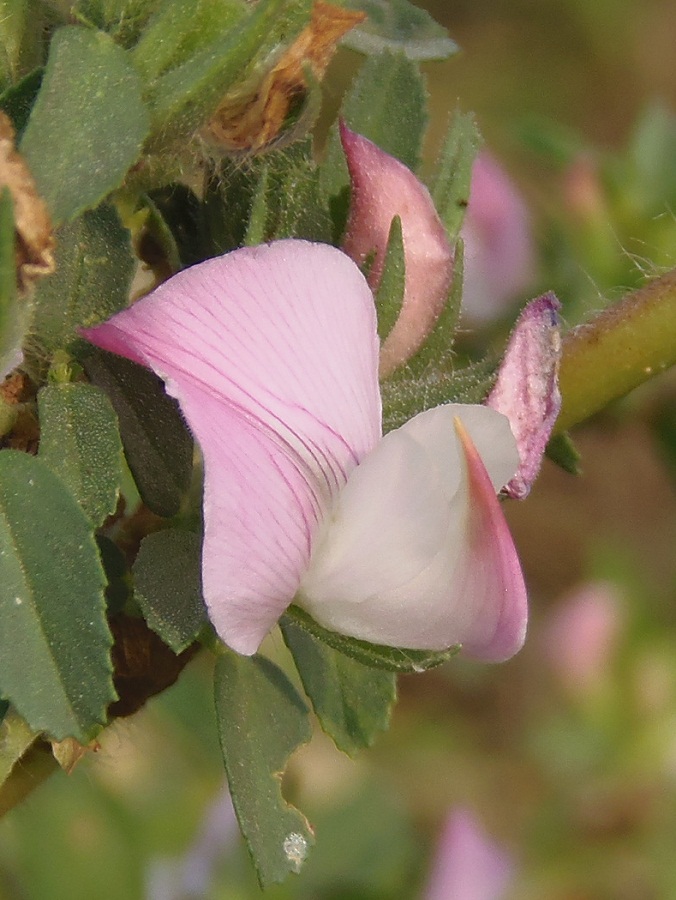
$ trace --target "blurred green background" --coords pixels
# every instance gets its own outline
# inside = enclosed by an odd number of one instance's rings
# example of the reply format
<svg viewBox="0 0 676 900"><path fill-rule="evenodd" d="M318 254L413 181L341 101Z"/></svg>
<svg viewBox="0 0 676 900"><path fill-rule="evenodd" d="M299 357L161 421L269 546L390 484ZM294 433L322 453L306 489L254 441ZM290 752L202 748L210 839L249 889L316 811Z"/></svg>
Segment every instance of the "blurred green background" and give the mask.
<svg viewBox="0 0 676 900"><path fill-rule="evenodd" d="M493 668L454 662L427 675L403 678L391 730L354 762L340 755L321 734L292 761L285 788L316 825L317 846L302 875L269 892L268 897L328 900L403 900L422 897L439 829L450 809L472 808L488 833L514 856L516 872L510 897L526 900L668 900L676 895L676 381L669 372L576 432L584 475L574 479L547 462L529 500L507 508L530 588L532 615L528 646L514 661ZM529 202L541 265L531 293L551 287L559 292L570 325L650 276L676 264L676 5L665 0L440 0L424 4L460 44L464 53L446 62L425 65L431 92L430 159L452 108L474 109L487 143L511 174ZM101 748L68 776L59 772L0 824L0 900L173 900L194 897L227 900L260 896L246 854L224 818L213 867L201 862L204 887L191 891L185 865L195 861L194 843L224 782L211 706L208 662L197 659L174 688L104 734ZM357 59L345 53L331 69L326 92L335 98ZM482 337L500 343L511 310ZM283 643L273 635L267 650L284 663Z"/></svg>

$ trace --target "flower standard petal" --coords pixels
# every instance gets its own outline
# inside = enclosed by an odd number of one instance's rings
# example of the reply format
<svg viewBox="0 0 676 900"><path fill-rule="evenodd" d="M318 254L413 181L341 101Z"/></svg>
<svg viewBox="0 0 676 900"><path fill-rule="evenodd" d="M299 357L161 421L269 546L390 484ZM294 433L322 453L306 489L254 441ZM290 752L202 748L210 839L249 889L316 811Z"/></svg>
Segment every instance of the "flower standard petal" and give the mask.
<svg viewBox="0 0 676 900"><path fill-rule="evenodd" d="M176 397L202 450L205 472L205 540L203 554L204 596L219 635L237 651L251 654L290 602L309 559L317 525L353 470L380 438L380 400L377 380L378 348L372 295L363 277L343 253L326 245L289 240L240 250L187 269L105 324L82 332L93 343L148 366L165 380L169 394Z"/></svg>
<svg viewBox="0 0 676 900"><path fill-rule="evenodd" d="M368 278L371 288L376 291L382 275L391 222L398 215L401 221L405 264L405 287L402 308L398 319L381 348L380 373L384 378L418 350L433 327L447 299L453 272L453 250L427 189L406 166L365 138L353 132L341 122L341 137L351 179L352 191L350 211L343 244L344 251L360 266L375 253Z"/></svg>
<svg viewBox="0 0 676 900"><path fill-rule="evenodd" d="M303 576L298 601L323 627L376 643L413 649L440 650L461 642L467 655L485 659L504 659L516 652L523 642L527 613L525 589L517 557L495 493L518 466L518 453L506 418L485 407L451 404L426 411L387 436L351 475L318 536L308 572ZM479 450L455 426L454 419L460 418Z"/></svg>

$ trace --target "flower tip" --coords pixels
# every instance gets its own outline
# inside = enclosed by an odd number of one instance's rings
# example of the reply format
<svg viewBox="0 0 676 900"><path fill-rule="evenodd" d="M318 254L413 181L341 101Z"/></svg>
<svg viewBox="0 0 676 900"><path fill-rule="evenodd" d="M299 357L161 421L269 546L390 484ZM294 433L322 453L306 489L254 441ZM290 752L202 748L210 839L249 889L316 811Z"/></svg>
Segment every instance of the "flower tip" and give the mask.
<svg viewBox="0 0 676 900"><path fill-rule="evenodd" d="M476 596L483 590L484 604L476 618L494 622L494 626L471 640L464 640L462 654L481 661L501 662L510 658L520 650L525 642L527 622L527 593L519 558L492 481L477 449L463 423L455 416L454 425L463 454L466 467L469 499L468 532L469 556L467 563L469 575L468 586Z"/></svg>

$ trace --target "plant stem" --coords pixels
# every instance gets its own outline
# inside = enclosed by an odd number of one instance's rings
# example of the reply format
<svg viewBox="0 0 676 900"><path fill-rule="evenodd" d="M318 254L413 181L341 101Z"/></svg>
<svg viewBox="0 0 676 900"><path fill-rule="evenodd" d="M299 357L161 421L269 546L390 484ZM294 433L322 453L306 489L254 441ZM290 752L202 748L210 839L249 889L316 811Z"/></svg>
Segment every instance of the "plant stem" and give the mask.
<svg viewBox="0 0 676 900"><path fill-rule="evenodd" d="M554 433L559 434L588 418L611 402L622 397L634 388L676 363L676 268L628 295L615 305L605 310L590 322L576 327L564 337L560 381L563 403Z"/></svg>

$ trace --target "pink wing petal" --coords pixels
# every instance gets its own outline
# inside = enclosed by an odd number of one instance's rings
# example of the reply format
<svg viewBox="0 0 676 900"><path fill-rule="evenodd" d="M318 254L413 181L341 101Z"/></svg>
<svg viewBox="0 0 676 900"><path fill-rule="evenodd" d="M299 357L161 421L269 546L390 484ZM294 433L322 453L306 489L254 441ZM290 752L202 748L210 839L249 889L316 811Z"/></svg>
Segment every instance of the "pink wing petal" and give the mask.
<svg viewBox="0 0 676 900"><path fill-rule="evenodd" d="M380 400L377 380L378 348L372 295L358 269L343 253L329 246L288 240L255 248L242 249L185 270L106 323L82 333L95 344L148 366L165 380L168 392L176 397L203 453L205 474L203 577L205 599L219 635L237 651L251 654L292 599L309 559L314 533L327 508L354 468L380 438Z"/></svg>
<svg viewBox="0 0 676 900"><path fill-rule="evenodd" d="M464 654L483 659L504 659L516 652L523 643L527 614L525 589L519 563L496 493L518 466L516 446L506 418L483 406L449 404L423 412L400 428L388 434L349 478L317 540L308 571L304 574L297 600L323 627L376 643L406 648L440 650L461 642ZM473 438L462 437L453 423L459 418Z"/></svg>
<svg viewBox="0 0 676 900"><path fill-rule="evenodd" d="M398 320L384 342L381 352L380 369L381 377L387 376L418 350L433 327L447 299L453 271L453 250L427 189L407 167L365 138L351 131L341 123L341 136L352 184L351 206L343 247L346 253L360 265L375 251L375 256L369 276L369 284L375 290L380 283L391 223L395 215L401 218L406 273L403 305Z"/></svg>

